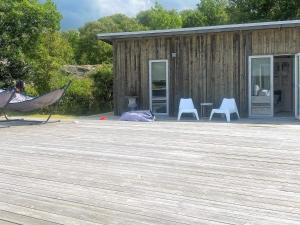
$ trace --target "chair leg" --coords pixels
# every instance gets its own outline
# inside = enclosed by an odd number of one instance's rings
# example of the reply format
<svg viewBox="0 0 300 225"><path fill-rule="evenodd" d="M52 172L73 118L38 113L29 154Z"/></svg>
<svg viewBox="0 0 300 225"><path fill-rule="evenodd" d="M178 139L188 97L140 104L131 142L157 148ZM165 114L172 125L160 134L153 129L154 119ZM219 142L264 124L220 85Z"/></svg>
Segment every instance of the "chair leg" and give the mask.
<svg viewBox="0 0 300 225"><path fill-rule="evenodd" d="M227 112L225 113L227 122L230 122L230 114L231 113Z"/></svg>
<svg viewBox="0 0 300 225"><path fill-rule="evenodd" d="M177 121L178 120L179 121L181 117L182 113L183 112L179 112L178 115Z"/></svg>
<svg viewBox="0 0 300 225"><path fill-rule="evenodd" d="M214 111L212 111L210 115L209 121L210 119L210 122L214 114Z"/></svg>
<svg viewBox="0 0 300 225"><path fill-rule="evenodd" d="M197 120L199 120L199 116L197 111L196 110L195 115Z"/></svg>
<svg viewBox="0 0 300 225"><path fill-rule="evenodd" d="M239 120L240 118L240 116L238 111L236 111L236 113L238 117Z"/></svg>

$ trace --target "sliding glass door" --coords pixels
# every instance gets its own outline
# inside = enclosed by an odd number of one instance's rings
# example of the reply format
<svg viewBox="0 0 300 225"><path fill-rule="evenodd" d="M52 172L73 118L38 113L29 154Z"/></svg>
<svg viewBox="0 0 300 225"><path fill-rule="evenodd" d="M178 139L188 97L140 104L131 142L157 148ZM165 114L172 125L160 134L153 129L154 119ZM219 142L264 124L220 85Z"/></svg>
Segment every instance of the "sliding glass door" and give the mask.
<svg viewBox="0 0 300 225"><path fill-rule="evenodd" d="M295 117L298 119L300 119L300 53L298 54L296 54L295 59Z"/></svg>
<svg viewBox="0 0 300 225"><path fill-rule="evenodd" d="M149 63L149 78L150 83L149 88L150 88L149 92L150 96L150 107L152 111L154 114L167 115L169 114L169 100L168 95L169 97L168 84L168 60L151 60Z"/></svg>
<svg viewBox="0 0 300 225"><path fill-rule="evenodd" d="M251 56L249 59L249 116L273 116L273 60L273 56Z"/></svg>

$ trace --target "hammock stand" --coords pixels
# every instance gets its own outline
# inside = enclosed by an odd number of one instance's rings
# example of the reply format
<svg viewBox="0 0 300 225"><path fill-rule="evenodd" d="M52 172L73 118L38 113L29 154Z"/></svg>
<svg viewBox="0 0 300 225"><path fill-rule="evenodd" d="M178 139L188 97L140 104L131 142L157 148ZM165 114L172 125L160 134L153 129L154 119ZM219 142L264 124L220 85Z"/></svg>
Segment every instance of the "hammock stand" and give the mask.
<svg viewBox="0 0 300 225"><path fill-rule="evenodd" d="M67 90L71 84L71 81L66 84L66 85L59 89L50 92L32 99L14 103L9 103L13 97L15 92L15 90L12 95L12 96L7 103L2 108L0 103L0 109L2 109L2 113L4 114L6 120L0 122L4 122L21 121L28 122L34 124L44 124L48 123L52 115L53 111L54 110L51 110L49 115L46 120L42 121L33 120L15 119L9 119L6 112L8 111L21 112L31 112L37 110L42 109L46 107L54 105L58 106L58 104L61 100L65 94ZM60 120L56 121L50 121L53 122L60 122Z"/></svg>
<svg viewBox="0 0 300 225"><path fill-rule="evenodd" d="M10 101L11 101L15 94L15 90L13 89L9 89L11 90L7 90L0 92L0 116L1 114L1 109L5 108ZM4 126L0 125L0 128L4 128L9 126L6 125ZM5 113L3 113L6 119L6 117L7 117Z"/></svg>
<svg viewBox="0 0 300 225"><path fill-rule="evenodd" d="M7 105L12 99L14 97L15 91L14 89L10 90L7 90L0 92L0 109L2 109L6 107Z"/></svg>

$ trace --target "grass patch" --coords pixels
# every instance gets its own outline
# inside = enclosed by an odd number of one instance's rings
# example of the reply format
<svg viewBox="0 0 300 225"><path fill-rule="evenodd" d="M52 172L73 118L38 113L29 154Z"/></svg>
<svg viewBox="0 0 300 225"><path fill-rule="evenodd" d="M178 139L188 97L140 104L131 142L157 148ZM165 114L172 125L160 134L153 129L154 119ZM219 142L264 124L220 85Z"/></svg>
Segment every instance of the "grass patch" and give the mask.
<svg viewBox="0 0 300 225"><path fill-rule="evenodd" d="M17 117L28 118L32 118L45 119L49 116L48 114L32 113L23 114L19 113L10 113L9 112L8 117ZM62 120L67 120L76 119L77 117L78 116L70 115L65 115L57 114L53 114L51 118L53 119Z"/></svg>

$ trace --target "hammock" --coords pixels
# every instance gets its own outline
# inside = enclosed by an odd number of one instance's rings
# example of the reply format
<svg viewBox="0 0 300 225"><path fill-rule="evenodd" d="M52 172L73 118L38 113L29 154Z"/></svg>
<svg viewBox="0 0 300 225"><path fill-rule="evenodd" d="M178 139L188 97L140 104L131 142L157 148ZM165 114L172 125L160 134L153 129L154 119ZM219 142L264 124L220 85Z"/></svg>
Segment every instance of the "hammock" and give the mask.
<svg viewBox="0 0 300 225"><path fill-rule="evenodd" d="M4 91L0 91L0 109L3 108L5 108L10 101L13 97L15 92L14 90L2 90Z"/></svg>
<svg viewBox="0 0 300 225"><path fill-rule="evenodd" d="M10 103L6 104L4 108L3 109L4 112L8 111L25 112L31 112L37 110L43 109L54 104L59 102L64 95L71 83L71 80L68 84L61 88L50 92L41 96L37 97L27 100L19 102ZM52 110L46 120L47 121L37 121L35 122L47 123L51 117L52 115ZM6 119L9 120L6 114L5 115Z"/></svg>

